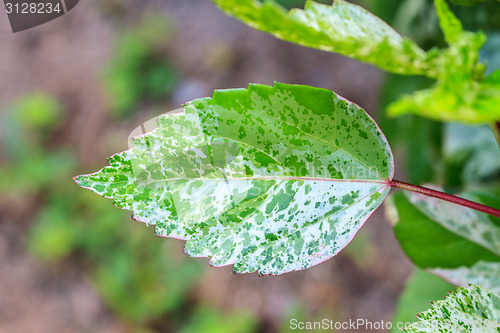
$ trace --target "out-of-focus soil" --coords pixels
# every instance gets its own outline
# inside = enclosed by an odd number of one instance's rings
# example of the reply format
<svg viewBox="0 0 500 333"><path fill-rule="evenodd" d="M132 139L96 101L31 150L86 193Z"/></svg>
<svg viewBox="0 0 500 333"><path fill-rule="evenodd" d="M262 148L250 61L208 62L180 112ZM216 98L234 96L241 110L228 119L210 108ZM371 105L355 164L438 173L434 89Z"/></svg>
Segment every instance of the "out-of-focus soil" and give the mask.
<svg viewBox="0 0 500 333"><path fill-rule="evenodd" d="M210 95L213 89L243 87L253 82L271 84L275 81L312 85L333 90L370 111L375 109L381 73L371 66L343 57L290 44L249 28L219 12L209 0L189 0L126 1L127 17L133 20L141 11L152 10L166 15L176 29L170 48L171 59L184 78L173 98L172 109L190 99ZM10 32L5 12L0 11L0 111L24 93L39 89L52 93L62 100L68 112L66 127L62 130L61 139L78 153L82 169L97 162L102 164L107 156L126 147L126 137L133 128L152 115L147 112L138 112L135 123L119 125L109 117L101 88L101 68L109 58L114 40L120 27L109 14L103 12L98 0L85 0L65 16L38 28L15 34ZM381 208L368 222L357 236L374 244L360 264L350 253L345 253L314 268L277 277L259 277L255 274L234 277L229 268L207 269L207 275L195 291L198 298L226 309L244 308L259 314L266 332L274 332L283 315L294 299L303 298L302 307L332 320L365 319L372 321L390 320L396 300L411 267L399 248ZM0 218L0 332L127 332L128 328L109 312L86 280L83 268L76 262L57 265L40 263L25 253L22 240L30 224L34 203L22 205L23 212L14 213L3 206ZM101 145L111 129L123 134L116 143Z"/></svg>

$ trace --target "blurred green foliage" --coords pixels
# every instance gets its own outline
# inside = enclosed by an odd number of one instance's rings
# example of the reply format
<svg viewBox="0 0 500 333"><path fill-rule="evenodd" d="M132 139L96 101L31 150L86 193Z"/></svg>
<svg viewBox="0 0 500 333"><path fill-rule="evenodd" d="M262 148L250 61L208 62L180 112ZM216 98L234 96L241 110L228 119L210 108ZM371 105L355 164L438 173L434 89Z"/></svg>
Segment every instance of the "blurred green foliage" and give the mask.
<svg viewBox="0 0 500 333"><path fill-rule="evenodd" d="M379 103L378 123L387 137L390 144L393 149L399 149L405 152L404 157L404 161L410 182L417 184L436 181L440 178L440 167L442 163L440 155L441 147L441 139L442 123L437 122L414 115L407 115L396 118L389 118L383 110L392 102L396 100L401 96L408 93L425 88L431 85L432 81L424 77L407 77L388 74L382 88Z"/></svg>
<svg viewBox="0 0 500 333"><path fill-rule="evenodd" d="M256 319L248 313L242 312L237 312L225 314L215 310L213 308L206 306L200 306L196 311L191 321L180 330L180 333L197 333L201 332L206 333L251 333L256 331L257 327Z"/></svg>
<svg viewBox="0 0 500 333"><path fill-rule="evenodd" d="M63 116L61 106L53 96L42 92L34 92L26 95L15 101L0 120L0 141L4 143L3 150L6 154L6 161L0 168L0 194L15 193L35 192L42 187L49 186L52 181L61 181L68 171L75 166L75 162L70 152L66 149L59 149L53 153L47 154L40 147L49 143L50 133L55 132L63 120ZM54 180L47 177L48 173L53 174Z"/></svg>
<svg viewBox="0 0 500 333"><path fill-rule="evenodd" d="M419 77L401 77L387 74L382 90L378 114L379 122L391 145L403 159L399 169L404 169L407 178L415 184L436 183L445 186L451 193L463 189L491 189L498 188L500 177L500 152L493 134L488 126L469 126L452 123L441 123L413 115L408 115L396 118L387 118L385 111L387 105L404 95L431 86L432 81ZM436 46L440 47L444 46L444 39L439 27L432 0L374 0L375 13L391 24L400 32L414 39L426 49ZM500 67L500 41L497 37L500 31L500 5L495 1L487 1L475 7L451 6L453 10L463 23L466 29L475 31L481 29L487 32L489 38L480 53L482 60L488 63L488 74ZM393 322L413 322L417 320L415 314L428 308L431 301L442 298L453 287L436 276L417 269L409 280L405 289L400 297ZM426 235L433 234L429 228L437 228L433 224L424 227ZM416 226L415 214L411 216L412 225ZM413 233L413 239L420 239Z"/></svg>
<svg viewBox="0 0 500 333"><path fill-rule="evenodd" d="M167 98L177 86L179 73L169 61L166 45L173 28L163 16L156 16L150 14L141 19L136 25L126 31L123 35L118 38L113 55L104 73L104 84L110 108L117 117L123 118L128 116L139 107L141 103L158 101Z"/></svg>
<svg viewBox="0 0 500 333"><path fill-rule="evenodd" d="M379 103L378 122L386 135L392 147L402 152L409 180L416 184L431 182L447 185L453 190L481 181L483 184L491 182L491 177L475 176L465 176L465 168L472 163L473 155L470 150L478 149L482 143L487 142L486 146L480 149L489 151L480 155L484 157L499 147L492 148L493 135L490 130L487 134L484 129L480 130L482 139L480 144L474 137L478 134L466 128L474 128L463 125L450 125L413 115L407 115L396 118L389 118L385 113L387 106L404 95L432 86L432 81L422 77L404 77L392 75L387 75L381 91L381 96ZM384 0L374 0L375 13L380 16L400 30L397 23L407 17L407 31L412 38L412 32L422 33L421 38L416 40L428 47L442 46L443 37L438 25L437 17L435 21L435 28L430 29L423 26L430 23L435 15L432 0L420 1L406 0L402 1ZM467 18L463 20L465 28L474 30L478 27L484 27L493 38L489 38L481 51L481 58L488 63L488 73L498 68L497 60L500 54L500 43L496 36L500 28L499 20L493 19L500 15L500 5L494 1L489 1L481 5L473 8L456 6L452 7L461 19ZM456 157L451 158L445 144L455 140L449 133L450 126L462 128L451 134L458 140L462 137L462 142L476 143L474 147L470 147L467 153L463 152L460 159ZM412 21L411 17L420 15L423 19L426 12L430 13L427 21ZM394 5L389 7L388 2ZM496 171L492 170L493 177Z"/></svg>
<svg viewBox="0 0 500 333"><path fill-rule="evenodd" d="M401 332L401 330L396 329L398 323L402 323L417 322L417 314L429 308L430 304L435 300L442 299L450 292L455 290L456 287L444 281L440 278L432 274L416 268L411 277L410 277L404 290L401 294L397 306L397 311L393 318L393 328L390 332Z"/></svg>
<svg viewBox="0 0 500 333"><path fill-rule="evenodd" d="M365 269L369 270L376 264L376 260L374 260L378 253L377 252L378 250L375 245L369 234L365 232L361 231L356 236L343 251L346 256L347 254L360 269Z"/></svg>
<svg viewBox="0 0 500 333"><path fill-rule="evenodd" d="M453 185L459 183L472 185L477 184L487 184L490 186L498 186L500 178L500 150L493 134L489 126L467 126L460 124L452 123L445 125L443 133L443 157L447 166L447 175L446 184Z"/></svg>
<svg viewBox="0 0 500 333"><path fill-rule="evenodd" d="M51 129L60 122L62 114L61 106L53 96L42 92L34 92L22 98L15 103L13 107L13 112L19 120L19 123L30 129L37 130L44 132Z"/></svg>
<svg viewBox="0 0 500 333"><path fill-rule="evenodd" d="M328 319L328 325L330 325L330 321L336 322L337 319L334 311L333 313L331 308L325 308L321 309L314 315L307 314L307 309L300 304L293 304L293 303L288 306L287 313L278 331L280 333L307 332L312 333L331 332L322 328L299 329L297 324L302 323L301 326L308 322L322 322L324 319ZM294 318L294 322L290 321Z"/></svg>
<svg viewBox="0 0 500 333"><path fill-rule="evenodd" d="M500 69L500 58L498 55L500 52L500 30L496 31L494 30L488 33L488 38L486 43L480 52L480 56L488 65L487 72L484 74L488 75L491 74L494 70Z"/></svg>
<svg viewBox="0 0 500 333"><path fill-rule="evenodd" d="M434 0L373 0L372 5L373 13L392 25L398 32L413 39L423 47L428 49L434 46L444 47L444 41L437 17L434 7ZM451 8L463 24L465 29L473 31L482 30L487 32L500 29L500 9L497 1L486 1L474 7L454 6L452 4Z"/></svg>
<svg viewBox="0 0 500 333"><path fill-rule="evenodd" d="M451 2L457 5L468 6L475 6L483 2L487 1L489 0L451 0Z"/></svg>

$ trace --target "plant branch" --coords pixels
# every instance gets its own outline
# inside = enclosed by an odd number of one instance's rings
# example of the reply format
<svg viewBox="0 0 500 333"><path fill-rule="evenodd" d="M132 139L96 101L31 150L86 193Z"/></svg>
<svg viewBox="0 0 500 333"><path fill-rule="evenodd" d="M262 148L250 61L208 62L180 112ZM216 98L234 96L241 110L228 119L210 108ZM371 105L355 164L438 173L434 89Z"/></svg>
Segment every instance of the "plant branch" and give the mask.
<svg viewBox="0 0 500 333"><path fill-rule="evenodd" d="M442 192L419 186L402 182L397 180L392 180L390 184L392 188L398 188L411 191L446 201L482 212L490 215L495 216L500 218L500 210L465 199L449 194Z"/></svg>

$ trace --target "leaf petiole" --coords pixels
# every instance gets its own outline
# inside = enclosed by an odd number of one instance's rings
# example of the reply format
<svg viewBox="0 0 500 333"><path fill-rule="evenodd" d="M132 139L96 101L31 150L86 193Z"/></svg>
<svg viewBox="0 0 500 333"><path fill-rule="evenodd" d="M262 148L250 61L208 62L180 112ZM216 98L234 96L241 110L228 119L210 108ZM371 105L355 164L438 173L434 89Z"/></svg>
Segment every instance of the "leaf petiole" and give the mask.
<svg viewBox="0 0 500 333"><path fill-rule="evenodd" d="M490 215L495 216L500 218L500 210L484 205L465 199L449 194L442 192L419 186L403 182L396 180L392 180L389 185L393 188L397 188L411 191L446 201L482 212Z"/></svg>

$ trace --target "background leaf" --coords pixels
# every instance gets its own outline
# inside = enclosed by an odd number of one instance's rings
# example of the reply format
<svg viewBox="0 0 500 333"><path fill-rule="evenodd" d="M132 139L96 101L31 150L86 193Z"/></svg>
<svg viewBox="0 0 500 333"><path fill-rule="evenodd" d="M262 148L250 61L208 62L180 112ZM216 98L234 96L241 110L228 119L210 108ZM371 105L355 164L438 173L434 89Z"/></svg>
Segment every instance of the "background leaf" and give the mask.
<svg viewBox="0 0 500 333"><path fill-rule="evenodd" d="M396 223L394 228L395 234L403 250L415 264L422 268L435 272L447 270L448 275L466 273L462 267L473 267L481 262L500 263L500 247L499 243L500 225L498 218L432 198L425 198L420 195L412 193L395 193L391 205L395 210L392 215ZM484 193L475 192L460 195L466 198L495 207L500 207L500 202L497 197ZM461 275L462 281L461 285L472 283L479 284L484 279L496 279L483 270L487 274L481 277L475 277L471 275ZM457 283L459 279L455 278L450 282ZM493 286L493 280L488 286ZM440 276L446 277L443 272Z"/></svg>
<svg viewBox="0 0 500 333"><path fill-rule="evenodd" d="M433 119L444 121L453 121L467 123L479 123L492 122L500 118L500 112L497 106L500 101L500 72L495 72L482 81L475 81L473 77L475 73L458 72L454 69L450 69L448 73L430 89L418 91L410 95L404 96L399 100L390 105L388 110L389 114L395 116L409 113L413 113Z"/></svg>
<svg viewBox="0 0 500 333"><path fill-rule="evenodd" d="M442 123L432 121L428 119L411 114L409 114L396 118L388 117L385 111L387 105L396 100L403 94L406 94L431 86L431 80L422 76L403 76L392 74L386 76L380 100L380 104L377 111L377 122L385 134L393 151L405 152L403 163L398 166L398 170L403 171L409 182L413 184L431 183L436 182L435 175L441 164L441 153Z"/></svg>
<svg viewBox="0 0 500 333"><path fill-rule="evenodd" d="M117 41L114 54L105 69L103 74L103 83L105 90L107 103L114 115L120 118L127 118L145 102L159 102L171 95L179 81L179 74L173 64L169 60L169 55L164 43L171 38L173 28L164 15L146 15L130 28L124 30L123 34Z"/></svg>
<svg viewBox="0 0 500 333"><path fill-rule="evenodd" d="M488 1L486 0L449 0L453 3L457 5L468 6L475 6L483 2Z"/></svg>
<svg viewBox="0 0 500 333"><path fill-rule="evenodd" d="M406 332L441 332L446 333L469 332L496 333L500 328L500 298L492 292L472 284L469 289L460 288L453 294L449 296L444 300L434 302L431 309L419 314L420 321L411 325L403 330Z"/></svg>
<svg viewBox="0 0 500 333"><path fill-rule="evenodd" d="M213 0L216 5L228 14L237 18L255 28L269 33L281 39L305 46L337 53L373 64L385 70L401 74L423 74L435 77L436 71L433 61L436 55L435 51L427 53L421 49L412 41L401 36L387 24L361 7L342 0L336 0L332 6L317 3L313 1L307 1L304 10L294 9L289 12L272 1L267 1L263 4L256 0L243 0L236 2L232 0Z"/></svg>
<svg viewBox="0 0 500 333"><path fill-rule="evenodd" d="M484 262L480 261L469 267L465 266L453 269L436 268L431 270L433 273L457 285L464 286L471 282L472 282L495 292L500 293L500 262Z"/></svg>
<svg viewBox="0 0 500 333"><path fill-rule="evenodd" d="M460 22L450 10L445 0L436 0L435 3L442 30L450 47L440 52L438 61L439 67L437 82L433 87L404 96L399 100L391 104L388 109L390 115L400 115L408 113L413 113L433 119L445 121L456 121L470 123L490 122L500 118L500 112L496 106L500 101L500 73L494 72L485 79L483 78L487 67L479 62L479 51L486 41L486 37L482 32L476 33L464 31Z"/></svg>
<svg viewBox="0 0 500 333"><path fill-rule="evenodd" d="M417 268L410 277L407 282L405 288L399 297L397 304L397 309L392 321L393 325L391 332L401 332L401 330L397 328L399 323L406 323L418 321L416 314L426 310L431 302L437 299L441 299L451 291L455 289L455 287L432 274Z"/></svg>
<svg viewBox="0 0 500 333"><path fill-rule="evenodd" d="M451 45L458 44L461 38L463 38L464 32L462 24L458 18L452 13L445 0L435 0L434 2L441 27L443 31L446 42Z"/></svg>
<svg viewBox="0 0 500 333"><path fill-rule="evenodd" d="M443 141L443 155L449 164L461 170L460 177L465 184L492 183L500 173L500 150L493 134L489 126L468 126L457 123L449 123L444 126Z"/></svg>
<svg viewBox="0 0 500 333"><path fill-rule="evenodd" d="M184 106L185 113L159 117L157 130L134 140L134 149L110 157L111 165L94 174L75 178L78 184L114 201L115 206L133 211L135 219L156 226L157 235L187 240L184 251L193 256L210 256L212 266L232 265L237 273L258 271L262 274L277 274L307 268L329 259L346 246L372 212L382 203L389 191L388 181L393 177L393 158L385 137L374 122L362 109L327 90L303 86L275 84L275 86L251 85L247 90L241 89L216 92L212 98L196 100Z"/></svg>

